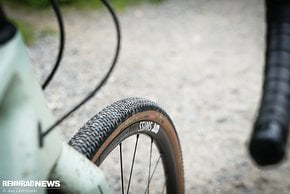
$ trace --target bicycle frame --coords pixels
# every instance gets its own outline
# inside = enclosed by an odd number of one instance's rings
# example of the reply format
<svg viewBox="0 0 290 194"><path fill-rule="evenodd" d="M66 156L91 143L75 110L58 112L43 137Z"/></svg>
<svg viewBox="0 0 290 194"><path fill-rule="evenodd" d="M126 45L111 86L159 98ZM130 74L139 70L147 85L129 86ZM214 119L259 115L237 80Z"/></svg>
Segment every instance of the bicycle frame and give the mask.
<svg viewBox="0 0 290 194"><path fill-rule="evenodd" d="M14 181L19 181L17 183L26 181L37 181L56 180L60 181L60 187L62 192L67 193L110 193L109 188L103 174L99 168L65 143L61 142L58 132L55 130L45 137L42 147L39 143L39 129L47 129L53 122L52 114L48 107L38 81L35 76L21 36L18 31L11 39L4 44L0 45L0 114L0 154L1 156L0 165L1 192L19 193L19 188L11 183ZM47 193L47 185L43 188L37 187L37 193Z"/></svg>

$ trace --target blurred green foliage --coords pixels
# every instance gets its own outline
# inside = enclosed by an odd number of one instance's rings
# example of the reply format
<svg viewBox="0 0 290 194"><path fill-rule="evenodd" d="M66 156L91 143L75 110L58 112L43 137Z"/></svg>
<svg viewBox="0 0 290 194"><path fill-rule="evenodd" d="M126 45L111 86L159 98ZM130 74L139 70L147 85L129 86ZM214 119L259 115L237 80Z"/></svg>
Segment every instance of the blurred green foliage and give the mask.
<svg viewBox="0 0 290 194"><path fill-rule="evenodd" d="M22 34L24 40L27 45L32 44L34 40L33 36L34 32L33 33L32 27L31 25L25 22L23 22L19 20L13 20L12 23L14 23L18 28Z"/></svg>
<svg viewBox="0 0 290 194"><path fill-rule="evenodd" d="M22 34L24 39L27 44L33 44L35 36L41 35L45 35L54 34L55 32L50 29L46 29L43 31L36 33L32 26L27 22L23 21L18 18L13 20L13 23L17 25ZM104 7L101 0L55 0L61 7L72 8L85 9L83 10L90 9L98 9ZM28 8L28 10L49 9L51 8L50 0L2 0L4 3L13 7L19 8L19 6ZM113 8L119 10L123 10L132 5L137 5L143 3L159 4L165 0L107 0L112 4Z"/></svg>
<svg viewBox="0 0 290 194"><path fill-rule="evenodd" d="M81 8L97 8L101 7L102 4L100 0L56 0L59 5L66 6L71 6ZM46 8L50 6L50 0L5 0L8 1L14 4L20 4L25 5L29 7L36 8ZM164 0L111 0L110 2L117 8L124 8L129 5L143 3L141 2L159 3L163 1Z"/></svg>

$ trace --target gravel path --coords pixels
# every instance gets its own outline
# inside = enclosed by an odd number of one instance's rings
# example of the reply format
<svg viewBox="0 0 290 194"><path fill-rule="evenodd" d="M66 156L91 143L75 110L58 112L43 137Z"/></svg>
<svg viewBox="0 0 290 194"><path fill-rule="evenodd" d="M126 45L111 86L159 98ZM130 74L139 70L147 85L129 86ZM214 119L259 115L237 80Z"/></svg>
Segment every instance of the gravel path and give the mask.
<svg viewBox="0 0 290 194"><path fill-rule="evenodd" d="M119 13L123 31L122 53L117 67L105 88L89 103L77 113L68 121L61 126L65 139L69 138L83 123L107 105L117 100L131 96L140 96L158 102L171 116L178 130L183 150L187 193L209 194L213 193L238 194L271 194L278 193L283 194L290 193L290 167L289 162L285 162L276 168L263 170L258 169L249 158L246 147L259 98L263 64L264 32L264 26L263 19L264 9L262 0L222 0L218 1L208 0L168 0L159 5L140 5ZM54 109L56 116L60 115L83 96L103 74L108 67L113 51L115 34L110 17L105 11L87 12L76 10L65 10L65 20L67 27L67 46L63 64L54 81L46 92L50 106ZM38 66L40 78L48 70L54 58L56 45L56 37L42 35L37 43L29 47L34 63ZM34 23L39 30L49 27L55 29L55 22L51 12L43 11L39 13L25 13L28 22ZM15 16L23 14L20 10Z"/></svg>

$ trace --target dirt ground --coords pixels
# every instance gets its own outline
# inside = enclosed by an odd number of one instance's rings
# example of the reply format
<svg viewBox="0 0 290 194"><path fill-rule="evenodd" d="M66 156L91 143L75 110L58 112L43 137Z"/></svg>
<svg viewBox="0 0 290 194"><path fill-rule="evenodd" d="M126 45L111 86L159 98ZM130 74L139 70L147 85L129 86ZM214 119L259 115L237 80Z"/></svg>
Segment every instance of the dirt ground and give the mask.
<svg viewBox="0 0 290 194"><path fill-rule="evenodd" d="M260 93L263 67L264 37L264 5L262 0L178 0L167 0L157 5L147 4L135 6L119 12L122 29L122 50L118 65L108 83L97 96L60 127L66 141L87 120L106 106L117 100L132 96L144 97L157 102L168 112L176 126L182 146L186 184L186 193L209 194L283 194L290 193L290 166L287 160L277 167L269 169L258 169L248 156L247 143L255 116ZM96 11L88 11L65 9L64 16L67 33L67 43L63 63L53 82L45 92L50 106L54 111L57 118L77 102L91 89L107 70L114 50L115 34L111 18L104 10ZM55 20L52 13L48 11L31 12L27 13L22 9L14 13L11 9L11 16L21 16L39 32L37 41L28 48L41 80L51 67L57 50L57 33L43 33L56 30Z"/></svg>

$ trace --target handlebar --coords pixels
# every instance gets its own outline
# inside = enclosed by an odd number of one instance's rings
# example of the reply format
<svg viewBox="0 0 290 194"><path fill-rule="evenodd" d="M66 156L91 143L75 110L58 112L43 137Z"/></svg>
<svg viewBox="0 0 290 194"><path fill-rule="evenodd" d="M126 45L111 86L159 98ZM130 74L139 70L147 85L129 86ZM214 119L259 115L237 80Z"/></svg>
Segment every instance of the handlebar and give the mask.
<svg viewBox="0 0 290 194"><path fill-rule="evenodd" d="M267 26L266 43L266 48L265 65L263 91L260 106L251 138L249 148L250 154L257 164L263 166L271 165L279 163L284 157L286 153L287 141L289 132L290 104L290 1L284 0L266 0L266 22Z"/></svg>

